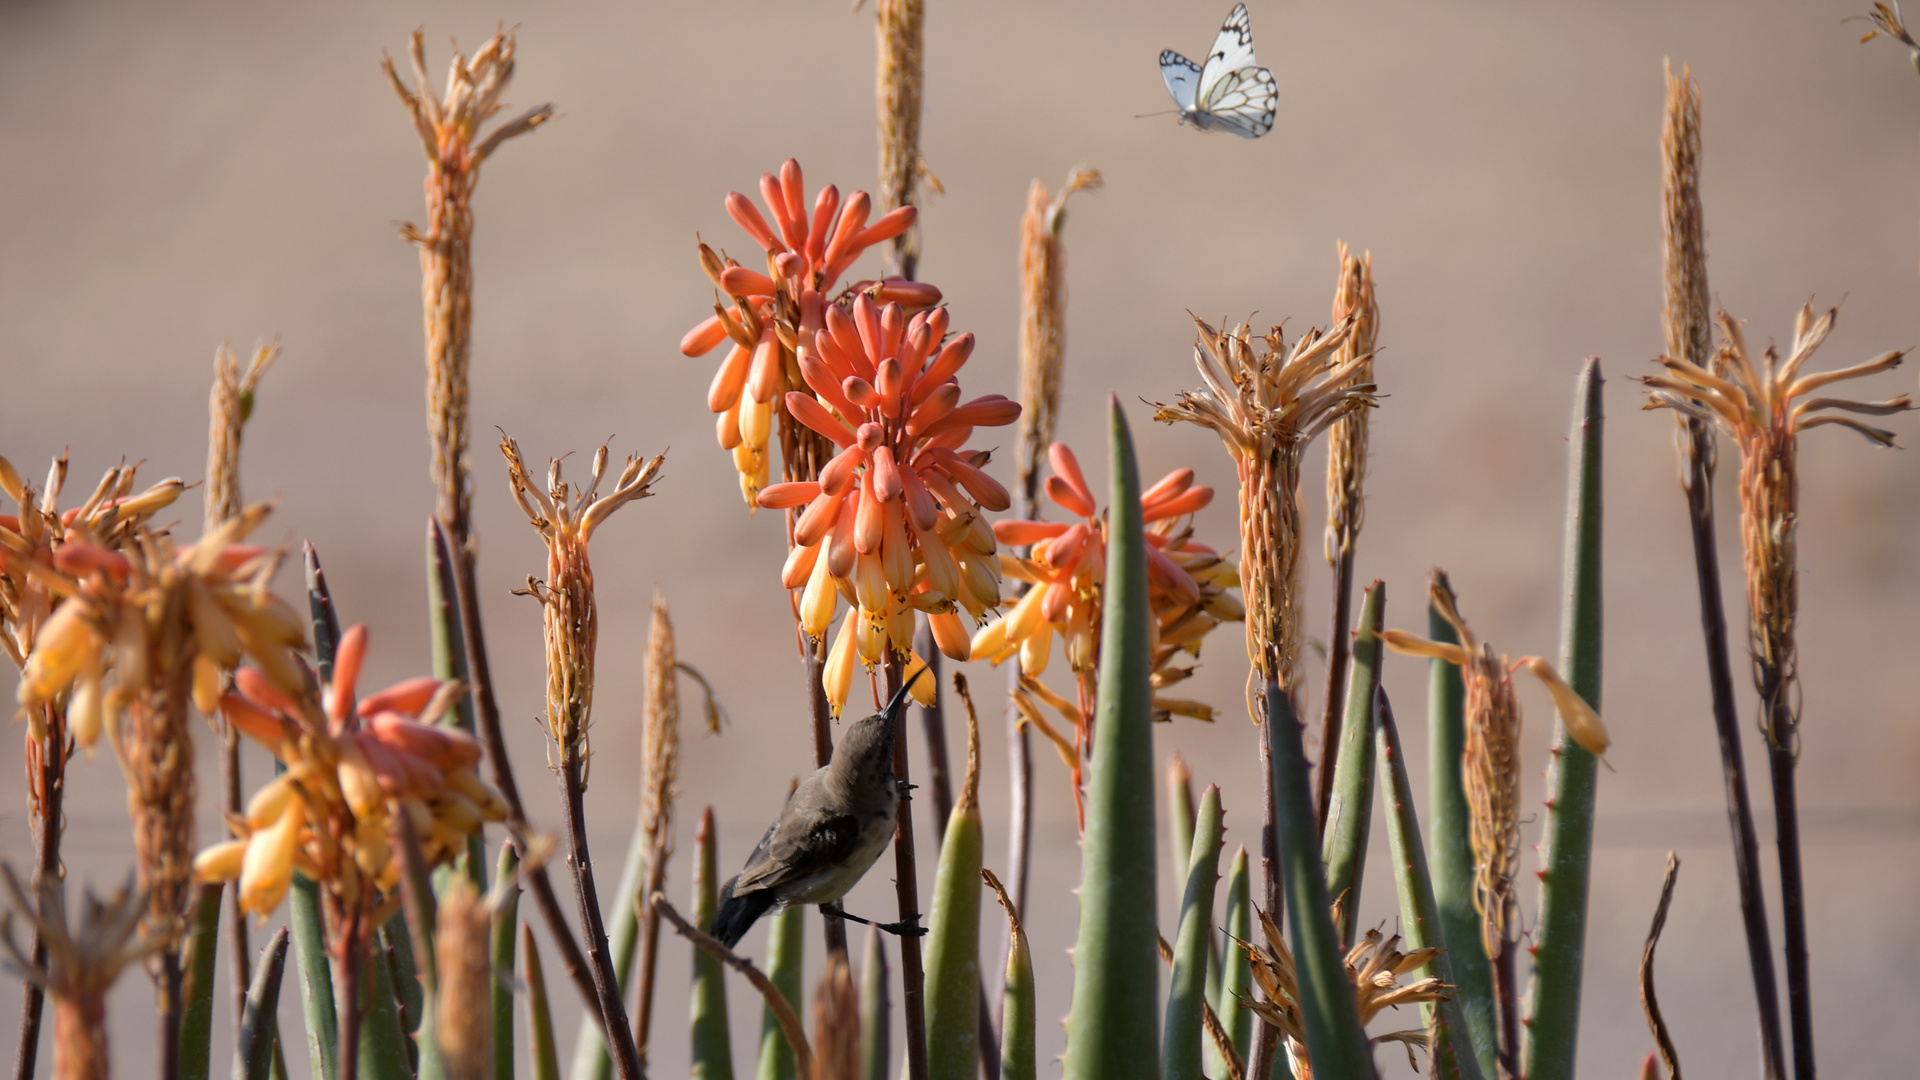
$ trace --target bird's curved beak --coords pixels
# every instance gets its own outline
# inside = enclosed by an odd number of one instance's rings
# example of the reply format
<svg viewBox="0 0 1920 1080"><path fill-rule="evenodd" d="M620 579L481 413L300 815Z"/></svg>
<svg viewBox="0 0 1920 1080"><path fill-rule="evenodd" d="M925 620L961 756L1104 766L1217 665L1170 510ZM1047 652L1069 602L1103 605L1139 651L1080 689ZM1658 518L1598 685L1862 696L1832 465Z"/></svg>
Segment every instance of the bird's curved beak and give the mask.
<svg viewBox="0 0 1920 1080"><path fill-rule="evenodd" d="M905 680L883 711L883 715L891 721L897 719L909 696L911 689L921 678L929 673L929 668L923 666L910 678Z"/></svg>

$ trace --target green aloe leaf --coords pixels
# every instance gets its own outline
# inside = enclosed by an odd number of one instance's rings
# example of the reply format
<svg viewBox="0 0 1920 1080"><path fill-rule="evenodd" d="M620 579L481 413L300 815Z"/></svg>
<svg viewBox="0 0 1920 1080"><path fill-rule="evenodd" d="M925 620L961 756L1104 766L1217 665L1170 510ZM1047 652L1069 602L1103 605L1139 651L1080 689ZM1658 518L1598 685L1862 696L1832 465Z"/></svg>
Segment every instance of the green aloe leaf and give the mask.
<svg viewBox="0 0 1920 1080"><path fill-rule="evenodd" d="M337 1080L339 1034L336 996L326 944L327 938L317 883L296 871L289 894L289 918L292 946L299 982L312 1075L320 1080ZM305 546L304 557L317 674L323 683L330 679L339 627L318 555L310 542ZM283 763L275 762L276 774L285 771Z"/></svg>
<svg viewBox="0 0 1920 1080"><path fill-rule="evenodd" d="M215 974L221 901L225 885L215 882L200 885L197 890L189 934L182 958L185 973L184 1002L180 1026L178 1064L180 1080L208 1080L211 1066L211 1036Z"/></svg>
<svg viewBox="0 0 1920 1080"><path fill-rule="evenodd" d="M1205 989L1219 855L1222 839L1222 814L1218 787L1210 784L1203 793L1192 835L1193 844L1187 865L1186 882L1176 940L1164 1035L1162 1073L1165 1080L1204 1080L1201 1068L1204 1033Z"/></svg>
<svg viewBox="0 0 1920 1080"><path fill-rule="evenodd" d="M978 802L979 730L970 698L966 698L964 677L954 676L967 707L969 759L961 796L951 812L941 845L929 916L925 974L929 1080L973 1080L980 1068L980 978L979 949L982 889L983 827Z"/></svg>
<svg viewBox="0 0 1920 1080"><path fill-rule="evenodd" d="M1384 690L1377 693L1376 752L1379 770L1386 776L1387 832L1400 904L1401 929L1408 952L1430 947L1441 950L1426 967L1426 974L1456 986L1449 948L1438 909L1397 729ZM1450 1080L1483 1080L1484 1076L1473 1047L1462 1002L1457 995L1442 1002L1437 1010L1441 1025L1436 1048L1441 1076ZM1432 1006L1427 1006L1426 1014L1432 1023ZM1464 1044L1466 1053L1456 1052Z"/></svg>
<svg viewBox="0 0 1920 1080"><path fill-rule="evenodd" d="M437 516L429 516L427 532L427 574L431 659L434 678L469 682L464 633L460 622L455 581L445 532ZM450 873L464 872L479 891L486 888L484 839L477 834L469 838L467 855L455 866L441 867L435 874L436 895ZM457 727L471 734L476 731L471 695L461 694L440 722Z"/></svg>
<svg viewBox="0 0 1920 1080"><path fill-rule="evenodd" d="M861 1059L860 1080L887 1080L887 1068L889 1063L890 1009L888 970L881 933L877 928L869 927L860 980Z"/></svg>
<svg viewBox="0 0 1920 1080"><path fill-rule="evenodd" d="M804 927L805 905L794 905L775 913L767 920L770 925L768 939L768 978L798 1013L803 1005ZM757 1072L758 1080L796 1080L797 1068L794 1052L773 1010L763 1005L763 1021Z"/></svg>
<svg viewBox="0 0 1920 1080"><path fill-rule="evenodd" d="M495 879L503 884L504 891L493 914L490 954L493 971L508 975L516 969L519 886L513 883L520 863L512 842L502 842ZM514 1080L513 987L511 978L499 977L494 980L491 990L493 1024L495 1080Z"/></svg>
<svg viewBox="0 0 1920 1080"><path fill-rule="evenodd" d="M1065 1080L1127 1080L1158 1077L1160 1061L1157 1028L1160 1016L1155 889L1155 815L1148 592L1138 473L1129 427L1116 397L1110 403L1110 520L1094 742L1087 797L1079 928L1064 1069Z"/></svg>
<svg viewBox="0 0 1920 1080"><path fill-rule="evenodd" d="M691 1002L691 1077L695 1080L734 1080L726 992L721 962L700 949L694 949ZM694 867L692 919L695 926L711 927L718 901L717 841L712 806L705 807L697 828Z"/></svg>
<svg viewBox="0 0 1920 1080"><path fill-rule="evenodd" d="M365 1080L414 1080L410 1057L411 1042L402 1027L397 996L389 965L370 951L364 957L361 984L365 1010L358 1049L359 1076ZM423 1022L423 1029L431 1035L430 1019ZM431 1036L422 1040L431 1044Z"/></svg>
<svg viewBox="0 0 1920 1080"><path fill-rule="evenodd" d="M1345 969L1343 954L1331 917L1309 777L1300 727L1287 694L1275 682L1268 682L1266 731L1270 742L1280 860L1287 897L1287 912L1309 1058L1315 1080L1372 1080L1372 1062L1367 1038L1360 1024L1353 989Z"/></svg>
<svg viewBox="0 0 1920 1080"><path fill-rule="evenodd" d="M1526 1074L1530 1080L1572 1080L1576 1055L1598 759L1569 738L1563 724L1555 720L1549 786L1551 793L1543 842L1538 942L1533 954ZM1579 378L1573 427L1566 543L1561 669L1568 683L1596 712L1600 706L1602 662L1602 509L1603 380L1598 358L1588 358Z"/></svg>
<svg viewBox="0 0 1920 1080"><path fill-rule="evenodd" d="M240 1030L237 1034L232 1080L268 1080L272 1065L279 993L284 973L289 937L287 929L283 927L272 936L256 968L246 999Z"/></svg>
<svg viewBox="0 0 1920 1080"><path fill-rule="evenodd" d="M559 1080L560 1073L549 1000L538 946L530 925L522 924L528 1006L529 1051L534 1080Z"/></svg>
<svg viewBox="0 0 1920 1080"><path fill-rule="evenodd" d="M1495 1076L1498 1038L1491 968L1480 933L1480 919L1473 901L1474 860L1470 835L1470 813L1464 792L1462 766L1465 743L1464 712L1464 685L1458 665L1436 658L1430 662L1429 703L1429 770L1430 870L1442 931L1449 948L1449 960L1473 1051L1483 1076ZM1430 602L1428 635L1435 641L1458 644L1458 633ZM1435 571L1434 587L1452 593L1445 576Z"/></svg>
<svg viewBox="0 0 1920 1080"><path fill-rule="evenodd" d="M983 871L983 877L995 893L1009 921L1009 950L1003 985L1000 1034L1000 1080L1035 1080L1037 1071L1035 986L1029 944L1012 901L997 878L989 871ZM884 1080L883 1074L866 1080Z"/></svg>
<svg viewBox="0 0 1920 1080"><path fill-rule="evenodd" d="M1228 939L1223 950L1218 1013L1222 1025L1241 1060L1246 1062L1251 1050L1252 1014L1243 1002L1252 992L1251 969L1244 952L1235 942L1251 939L1250 865L1246 850L1243 845L1237 850L1228 875L1224 927ZM1228 1075L1227 1064L1208 1041L1208 1073L1217 1080Z"/></svg>
<svg viewBox="0 0 1920 1080"><path fill-rule="evenodd" d="M1343 948L1353 945L1373 809L1374 768L1373 739L1373 700L1380 681L1381 637L1384 613L1384 584L1376 580L1364 593L1359 626L1352 645L1348 688L1339 749L1324 831L1323 853L1329 894L1342 906L1337 930Z"/></svg>

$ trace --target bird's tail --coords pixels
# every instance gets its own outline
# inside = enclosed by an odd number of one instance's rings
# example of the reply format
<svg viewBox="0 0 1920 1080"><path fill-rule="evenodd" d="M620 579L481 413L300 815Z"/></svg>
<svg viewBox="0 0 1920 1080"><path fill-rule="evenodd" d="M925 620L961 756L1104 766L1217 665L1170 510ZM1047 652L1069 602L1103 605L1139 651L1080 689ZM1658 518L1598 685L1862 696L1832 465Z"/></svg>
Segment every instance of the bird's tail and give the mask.
<svg viewBox="0 0 1920 1080"><path fill-rule="evenodd" d="M730 948L734 947L758 919L776 904L773 891L768 889L753 890L738 896L734 891L737 876L725 883L721 890L721 898L709 933Z"/></svg>

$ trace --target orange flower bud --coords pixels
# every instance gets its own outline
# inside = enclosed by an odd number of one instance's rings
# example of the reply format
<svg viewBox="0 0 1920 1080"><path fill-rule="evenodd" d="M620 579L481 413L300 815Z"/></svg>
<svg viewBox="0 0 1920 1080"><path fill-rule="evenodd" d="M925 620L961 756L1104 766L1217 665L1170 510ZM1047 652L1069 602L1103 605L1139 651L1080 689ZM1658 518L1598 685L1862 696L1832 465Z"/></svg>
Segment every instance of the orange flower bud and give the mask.
<svg viewBox="0 0 1920 1080"><path fill-rule="evenodd" d="M790 549L782 569L782 584L784 588L791 589L800 588L806 585L813 572L823 545L819 543L804 546L797 543Z"/></svg>
<svg viewBox="0 0 1920 1080"><path fill-rule="evenodd" d="M1143 507L1143 522L1150 523L1165 519L1185 516L1196 512L1210 503L1215 491L1211 486L1196 486L1188 489L1178 496L1164 501L1150 508Z"/></svg>
<svg viewBox="0 0 1920 1080"><path fill-rule="evenodd" d="M835 717L839 716L850 696L854 674L854 639L857 633L858 610L850 610L830 651L822 673L823 687Z"/></svg>
<svg viewBox="0 0 1920 1080"><path fill-rule="evenodd" d="M193 868L198 880L209 883L230 881L239 876L248 844L247 838L237 838L212 845L198 854L194 859Z"/></svg>
<svg viewBox="0 0 1920 1080"><path fill-rule="evenodd" d="M964 623L956 612L928 612L927 621L936 645L943 654L956 661L965 662L971 658L971 646Z"/></svg>
<svg viewBox="0 0 1920 1080"><path fill-rule="evenodd" d="M305 824L302 804L296 800L288 804L279 819L270 826L253 834L246 843L239 876L240 905L244 911L263 916L277 907L289 889L293 870L293 856Z"/></svg>
<svg viewBox="0 0 1920 1080"><path fill-rule="evenodd" d="M1089 501L1085 500L1068 482L1058 475L1046 477L1044 487L1047 495L1062 508L1079 517L1093 517L1096 511L1095 506Z"/></svg>
<svg viewBox="0 0 1920 1080"><path fill-rule="evenodd" d="M695 357L702 356L710 352L728 337L727 329L717 315L702 321L684 335L679 347L684 356Z"/></svg>
<svg viewBox="0 0 1920 1080"><path fill-rule="evenodd" d="M711 412L724 413L735 405L746 383L753 352L736 344L717 370L709 389L708 406Z"/></svg>
<svg viewBox="0 0 1920 1080"><path fill-rule="evenodd" d="M363 718L382 712L393 712L408 715L416 715L429 704L442 685L441 681L429 676L421 676L401 682L362 700L357 707L358 714Z"/></svg>

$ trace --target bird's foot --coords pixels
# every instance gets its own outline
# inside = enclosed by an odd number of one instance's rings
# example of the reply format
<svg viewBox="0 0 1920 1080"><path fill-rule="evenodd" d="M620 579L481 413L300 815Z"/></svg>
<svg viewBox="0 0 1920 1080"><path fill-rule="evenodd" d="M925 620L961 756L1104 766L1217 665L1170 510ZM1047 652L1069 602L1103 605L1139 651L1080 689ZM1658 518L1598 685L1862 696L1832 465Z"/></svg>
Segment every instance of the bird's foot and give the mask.
<svg viewBox="0 0 1920 1080"><path fill-rule="evenodd" d="M893 923L879 923L873 924L878 930L904 937L909 936L918 938L926 936L929 932L928 928L917 925L922 916L915 914Z"/></svg>

